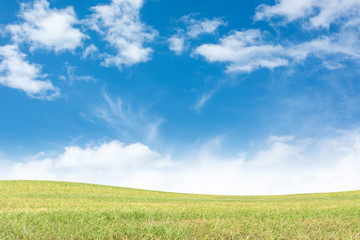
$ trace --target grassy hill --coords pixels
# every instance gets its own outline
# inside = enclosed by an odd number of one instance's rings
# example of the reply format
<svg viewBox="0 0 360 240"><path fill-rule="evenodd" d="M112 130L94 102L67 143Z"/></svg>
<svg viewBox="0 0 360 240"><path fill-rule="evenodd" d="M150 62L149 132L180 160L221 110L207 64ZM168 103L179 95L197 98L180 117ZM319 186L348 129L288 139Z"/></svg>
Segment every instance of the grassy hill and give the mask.
<svg viewBox="0 0 360 240"><path fill-rule="evenodd" d="M182 194L140 190L97 185L62 182L34 181L0 181L0 239L360 239L360 191L318 194L312 194L277 196L221 196Z"/></svg>

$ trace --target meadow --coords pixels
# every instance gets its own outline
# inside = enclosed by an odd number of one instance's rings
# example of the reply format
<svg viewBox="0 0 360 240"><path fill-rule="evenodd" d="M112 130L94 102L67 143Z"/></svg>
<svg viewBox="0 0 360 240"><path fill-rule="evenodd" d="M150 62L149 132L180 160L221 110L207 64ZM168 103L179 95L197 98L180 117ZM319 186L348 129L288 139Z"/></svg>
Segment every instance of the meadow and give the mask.
<svg viewBox="0 0 360 240"><path fill-rule="evenodd" d="M0 239L360 239L360 191L329 193L274 196L221 196L172 193L87 184L63 182L37 181L0 181Z"/></svg>

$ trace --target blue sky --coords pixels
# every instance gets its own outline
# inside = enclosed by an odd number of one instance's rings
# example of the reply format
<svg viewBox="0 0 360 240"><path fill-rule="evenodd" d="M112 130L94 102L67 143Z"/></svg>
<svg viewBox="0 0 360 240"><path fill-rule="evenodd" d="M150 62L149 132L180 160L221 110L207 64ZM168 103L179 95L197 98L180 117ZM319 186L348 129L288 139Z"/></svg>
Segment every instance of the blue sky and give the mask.
<svg viewBox="0 0 360 240"><path fill-rule="evenodd" d="M15 1L0 1L0 179L38 179L75 181L171 191L223 194L272 194L348 190L359 188L360 152L359 110L360 4L359 0L259 1L193 1L131 0L77 1L53 0Z"/></svg>

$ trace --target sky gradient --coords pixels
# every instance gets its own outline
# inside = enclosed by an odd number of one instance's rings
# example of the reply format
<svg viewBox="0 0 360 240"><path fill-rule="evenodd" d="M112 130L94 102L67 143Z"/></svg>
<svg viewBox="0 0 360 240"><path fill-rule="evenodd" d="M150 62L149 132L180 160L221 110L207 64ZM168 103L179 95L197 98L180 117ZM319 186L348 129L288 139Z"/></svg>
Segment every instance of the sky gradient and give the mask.
<svg viewBox="0 0 360 240"><path fill-rule="evenodd" d="M360 0L325 0L229 1L97 0L52 0L10 1L0 0L0 179L30 179L74 181L169 191L220 194L276 194L351 190L360 189L360 107L360 69Z"/></svg>

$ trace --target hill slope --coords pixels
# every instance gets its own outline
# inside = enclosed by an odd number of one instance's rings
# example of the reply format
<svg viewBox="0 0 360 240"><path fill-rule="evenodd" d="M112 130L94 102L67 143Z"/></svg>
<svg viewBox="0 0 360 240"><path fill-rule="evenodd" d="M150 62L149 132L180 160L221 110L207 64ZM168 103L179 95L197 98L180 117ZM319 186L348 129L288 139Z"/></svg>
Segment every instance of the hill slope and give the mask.
<svg viewBox="0 0 360 240"><path fill-rule="evenodd" d="M152 239L156 238L173 239L294 239L360 239L360 191L334 193L275 196L220 196L185 194L170 193L122 188L97 185L62 182L32 181L0 181L0 239Z"/></svg>

